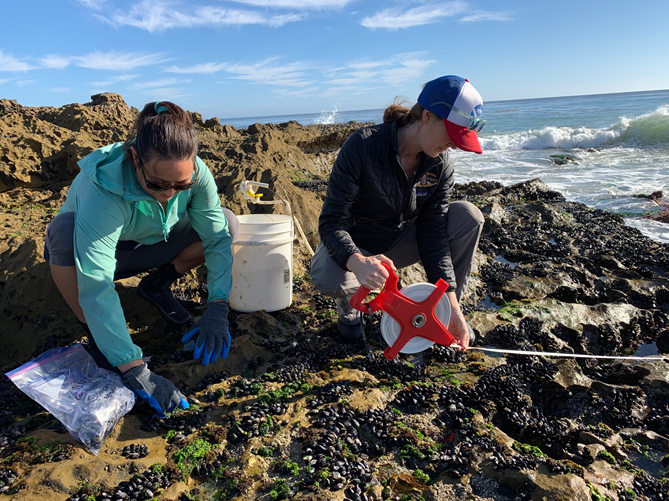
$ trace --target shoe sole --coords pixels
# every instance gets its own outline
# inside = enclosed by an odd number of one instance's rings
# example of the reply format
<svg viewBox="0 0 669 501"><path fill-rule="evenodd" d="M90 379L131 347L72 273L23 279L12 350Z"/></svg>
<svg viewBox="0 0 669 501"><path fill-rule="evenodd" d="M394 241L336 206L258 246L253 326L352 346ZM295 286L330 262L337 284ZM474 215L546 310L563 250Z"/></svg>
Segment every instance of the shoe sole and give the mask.
<svg viewBox="0 0 669 501"><path fill-rule="evenodd" d="M190 313L185 320L181 322L173 319L168 313L164 311L158 303L149 297L138 287L137 289L140 295L154 304L159 310L164 317L168 320L178 325L182 325L186 323L191 319Z"/></svg>

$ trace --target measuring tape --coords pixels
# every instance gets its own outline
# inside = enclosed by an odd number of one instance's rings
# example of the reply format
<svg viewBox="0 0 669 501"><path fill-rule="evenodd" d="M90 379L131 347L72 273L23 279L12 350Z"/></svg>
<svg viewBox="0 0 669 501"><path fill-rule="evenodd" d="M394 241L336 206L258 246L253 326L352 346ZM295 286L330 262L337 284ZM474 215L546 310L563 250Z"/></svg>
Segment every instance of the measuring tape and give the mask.
<svg viewBox="0 0 669 501"><path fill-rule="evenodd" d="M669 356L624 356L579 354L552 352L517 350L480 347L469 347L468 351L478 351L503 354L573 358L617 360L658 361L668 360ZM381 318L380 325L381 334L388 345L392 346L401 334L401 325L388 314L384 312ZM436 287L432 284L426 283L415 283L401 289L401 294L414 301L419 302L426 299ZM419 336L415 336L399 351L402 353L413 354L421 352L435 344L434 342ZM450 305L445 294L436 305L434 312L436 317L444 326L448 326L450 319ZM458 345L451 345L452 348L462 348Z"/></svg>
<svg viewBox="0 0 669 501"><path fill-rule="evenodd" d="M567 358L605 359L612 360L628 360L651 361L661 361L669 359L669 356L650 356L646 357L638 356L617 356L601 355L579 354L552 352L534 351L514 350L498 349L482 347L469 347L468 351L472 350L504 354L524 355L533 356L549 356ZM460 347L455 345L451 347L455 347Z"/></svg>

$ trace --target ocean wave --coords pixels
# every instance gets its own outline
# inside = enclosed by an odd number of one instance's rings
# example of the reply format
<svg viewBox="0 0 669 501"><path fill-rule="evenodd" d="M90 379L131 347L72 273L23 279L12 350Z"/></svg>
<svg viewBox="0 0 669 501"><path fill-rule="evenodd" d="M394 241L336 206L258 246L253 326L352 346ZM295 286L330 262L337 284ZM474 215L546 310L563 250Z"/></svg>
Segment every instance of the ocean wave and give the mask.
<svg viewBox="0 0 669 501"><path fill-rule="evenodd" d="M551 148L564 149L613 147L614 146L631 146L638 147L669 146L669 105L663 105L654 111L634 118L621 117L620 122L608 127L599 129L583 127L578 128L549 126L539 129L492 135L482 135L480 140L484 150L549 149Z"/></svg>
<svg viewBox="0 0 669 501"><path fill-rule="evenodd" d="M622 118L622 125L623 131L620 137L620 142L627 143L638 144L642 146L665 145L669 144L669 105L663 105L654 112L632 119Z"/></svg>
<svg viewBox="0 0 669 501"><path fill-rule="evenodd" d="M321 112L318 116L313 119L313 124L318 124L331 125L339 122L339 103L334 103L332 111L325 111Z"/></svg>

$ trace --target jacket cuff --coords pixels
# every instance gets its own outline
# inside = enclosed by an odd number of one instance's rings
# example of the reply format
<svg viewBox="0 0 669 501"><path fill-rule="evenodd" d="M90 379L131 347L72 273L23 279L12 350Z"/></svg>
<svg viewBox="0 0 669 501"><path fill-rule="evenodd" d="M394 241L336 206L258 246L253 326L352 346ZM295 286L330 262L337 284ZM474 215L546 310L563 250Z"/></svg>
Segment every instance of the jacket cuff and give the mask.
<svg viewBox="0 0 669 501"><path fill-rule="evenodd" d="M349 258L353 255L357 253L363 254L358 250L354 251L352 250L348 250L340 254L334 258L333 258L336 263L346 272L350 272L346 265Z"/></svg>
<svg viewBox="0 0 669 501"><path fill-rule="evenodd" d="M142 350L138 346L133 343L132 347L129 351L125 353L123 357L119 357L114 355L113 354L109 356L105 355L112 366L114 367L131 362L135 360L140 360L143 358L143 354Z"/></svg>

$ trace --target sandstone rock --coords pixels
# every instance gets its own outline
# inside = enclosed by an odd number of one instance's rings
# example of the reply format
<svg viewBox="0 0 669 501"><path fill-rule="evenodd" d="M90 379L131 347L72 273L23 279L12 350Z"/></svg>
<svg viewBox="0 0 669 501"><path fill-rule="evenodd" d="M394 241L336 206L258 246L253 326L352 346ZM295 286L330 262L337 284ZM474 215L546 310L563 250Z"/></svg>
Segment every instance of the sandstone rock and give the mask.
<svg viewBox="0 0 669 501"><path fill-rule="evenodd" d="M615 483L624 489L633 488L634 474L618 467L612 465L605 461L600 460L588 465L584 474L584 480L589 481L594 484L600 486L605 486L611 482Z"/></svg>
<svg viewBox="0 0 669 501"><path fill-rule="evenodd" d="M14 99L10 100L6 99L0 99L0 116L20 111L23 107Z"/></svg>
<svg viewBox="0 0 669 501"><path fill-rule="evenodd" d="M563 202L565 200L563 195L549 188L541 179L536 178L518 184L513 187L505 187L500 190L500 195L507 203L520 202L524 202L538 200L546 202Z"/></svg>
<svg viewBox="0 0 669 501"><path fill-rule="evenodd" d="M217 117L213 117L213 118L208 119L204 122L203 126L206 128L213 128L221 125L220 121Z"/></svg>
<svg viewBox="0 0 669 501"><path fill-rule="evenodd" d="M596 434L592 432L588 431L581 431L579 435L580 440L585 444L599 444L607 448L620 446L622 443L622 439L619 434L613 434L608 438L603 438Z"/></svg>
<svg viewBox="0 0 669 501"><path fill-rule="evenodd" d="M598 456L603 452L605 453L609 451L607 451L605 446L601 444L597 443L588 444L583 447L583 453L584 457L588 458L591 460L602 459Z"/></svg>
<svg viewBox="0 0 669 501"><path fill-rule="evenodd" d="M235 128L229 125L225 124L226 125L222 125L221 132L224 136L229 137L238 137L240 136L240 132Z"/></svg>
<svg viewBox="0 0 669 501"><path fill-rule="evenodd" d="M663 436L652 430L625 430L621 431L621 435L632 439L639 443L653 445L662 449L667 453L669 453L669 438Z"/></svg>
<svg viewBox="0 0 669 501"><path fill-rule="evenodd" d="M252 314L241 314L238 318L238 330L244 333L249 334L267 335L272 334L275 336L286 331L286 328L275 318L263 310Z"/></svg>
<svg viewBox="0 0 669 501"><path fill-rule="evenodd" d="M90 104L94 106L101 105L116 103L117 104L125 103L121 95L115 93L111 93L104 93L93 95L91 97L91 102Z"/></svg>
<svg viewBox="0 0 669 501"><path fill-rule="evenodd" d="M498 226L502 226L506 222L508 218L508 214L506 210L502 206L497 203L493 203L487 215L487 221L495 224Z"/></svg>
<svg viewBox="0 0 669 501"><path fill-rule="evenodd" d="M669 329L664 329L658 333L657 338L657 346L660 353L669 353Z"/></svg>
<svg viewBox="0 0 669 501"><path fill-rule="evenodd" d="M583 479L573 474L561 475L549 475L537 473L533 480L536 487L535 491L531 494L531 499L535 501L591 501L591 496L590 489Z"/></svg>
<svg viewBox="0 0 669 501"><path fill-rule="evenodd" d="M194 125L199 126L203 126L204 122L203 118L201 114L197 112L189 112L190 117Z"/></svg>
<svg viewBox="0 0 669 501"><path fill-rule="evenodd" d="M565 389L568 389L575 386L588 389L591 386L592 380L583 374L579 365L573 360L561 360L556 363L557 371L552 380Z"/></svg>
<svg viewBox="0 0 669 501"><path fill-rule="evenodd" d="M428 281L427 276L423 267L420 263L398 270L397 274L399 279L398 287L401 288L405 286L416 283L427 283Z"/></svg>

